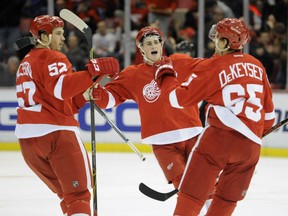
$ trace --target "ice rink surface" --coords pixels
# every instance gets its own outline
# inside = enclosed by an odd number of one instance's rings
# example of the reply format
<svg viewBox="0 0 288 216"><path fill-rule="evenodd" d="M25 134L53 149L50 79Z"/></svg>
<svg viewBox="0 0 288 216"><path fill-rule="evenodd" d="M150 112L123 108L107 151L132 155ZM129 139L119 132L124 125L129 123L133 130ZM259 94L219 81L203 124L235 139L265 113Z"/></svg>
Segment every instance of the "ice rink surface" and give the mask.
<svg viewBox="0 0 288 216"><path fill-rule="evenodd" d="M172 186L167 184L156 160L152 154L146 154L146 161L142 162L137 155L130 153L97 153L96 159L97 161L97 188L98 216L172 216L176 200L176 195L164 202L160 202L149 198L142 194L138 189L139 183L142 182L154 189L163 192L167 192L173 190ZM59 200L30 170L25 163L20 152L6 152L0 152L0 216L60 216L62 215L59 205ZM239 202L233 216L288 216L288 158L275 158L261 157L247 195L244 201Z"/></svg>

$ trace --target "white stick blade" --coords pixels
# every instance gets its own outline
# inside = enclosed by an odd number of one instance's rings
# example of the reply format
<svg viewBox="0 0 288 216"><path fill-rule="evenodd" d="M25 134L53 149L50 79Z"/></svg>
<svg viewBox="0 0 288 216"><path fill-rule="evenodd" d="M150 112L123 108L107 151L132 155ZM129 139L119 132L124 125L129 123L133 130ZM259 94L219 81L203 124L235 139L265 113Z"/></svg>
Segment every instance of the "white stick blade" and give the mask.
<svg viewBox="0 0 288 216"><path fill-rule="evenodd" d="M84 34L90 48L92 47L92 34L91 30L87 24L84 21L71 11L67 9L62 9L59 14L61 18L70 23L73 25Z"/></svg>
<svg viewBox="0 0 288 216"><path fill-rule="evenodd" d="M62 9L59 14L61 18L62 18L68 22L72 24L81 31L83 32L84 27L85 28L89 28L87 24L81 19L76 15L74 13L67 9Z"/></svg>

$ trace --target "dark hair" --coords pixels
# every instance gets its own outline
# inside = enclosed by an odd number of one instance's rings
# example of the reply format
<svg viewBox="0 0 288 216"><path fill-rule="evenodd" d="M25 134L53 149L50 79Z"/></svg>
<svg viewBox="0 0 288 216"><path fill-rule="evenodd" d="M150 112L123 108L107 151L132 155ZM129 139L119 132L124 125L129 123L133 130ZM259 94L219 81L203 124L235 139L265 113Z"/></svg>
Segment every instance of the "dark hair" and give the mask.
<svg viewBox="0 0 288 216"><path fill-rule="evenodd" d="M140 44L143 44L143 40L147 37L150 36L154 36L154 35L159 37L159 41L162 42L162 39L160 35L153 33L149 33L151 34L148 34L144 36L140 39Z"/></svg>

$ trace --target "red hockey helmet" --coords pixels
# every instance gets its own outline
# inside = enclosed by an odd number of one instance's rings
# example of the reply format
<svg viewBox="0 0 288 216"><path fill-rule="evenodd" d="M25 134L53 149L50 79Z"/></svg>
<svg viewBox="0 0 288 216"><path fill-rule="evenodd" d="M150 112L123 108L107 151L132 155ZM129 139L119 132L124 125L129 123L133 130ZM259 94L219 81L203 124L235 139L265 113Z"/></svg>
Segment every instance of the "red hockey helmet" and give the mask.
<svg viewBox="0 0 288 216"><path fill-rule="evenodd" d="M36 17L32 21L30 27L30 31L35 39L39 39L39 32L42 31L46 32L48 35L51 34L52 34L53 29L59 27L64 27L64 23L62 19L60 17L54 16L45 15L41 15Z"/></svg>
<svg viewBox="0 0 288 216"><path fill-rule="evenodd" d="M238 50L243 48L245 44L249 42L250 40L250 33L248 28L243 20L234 18L224 18L223 20L219 21L216 25L216 33L217 31L219 37L228 39L228 44L231 49Z"/></svg>
<svg viewBox="0 0 288 216"><path fill-rule="evenodd" d="M150 36L155 35L159 37L160 42L162 42L164 39L164 34L157 28L149 26L142 28L138 33L136 37L136 44L138 48L143 42L144 38L147 38L145 37Z"/></svg>

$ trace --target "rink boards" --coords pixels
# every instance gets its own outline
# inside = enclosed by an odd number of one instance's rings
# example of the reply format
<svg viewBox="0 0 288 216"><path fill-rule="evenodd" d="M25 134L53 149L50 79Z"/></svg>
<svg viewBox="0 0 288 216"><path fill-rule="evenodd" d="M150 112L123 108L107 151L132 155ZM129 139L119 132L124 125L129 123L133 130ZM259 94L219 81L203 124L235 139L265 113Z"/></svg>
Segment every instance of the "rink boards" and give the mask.
<svg viewBox="0 0 288 216"><path fill-rule="evenodd" d="M115 108L104 110L107 115L131 142L133 142L140 151L145 152L151 152L151 147L148 145L141 144L140 121L137 104L132 101L128 101ZM0 88L0 150L20 150L14 132L17 116L16 109L17 103L14 88ZM127 152L131 151L130 148L106 121L95 110L96 134L97 151L118 152ZM263 141L262 155L271 156L283 156L288 157L288 124L283 126L278 130L265 137ZM80 131L83 140L86 145L88 150L91 149L90 142L91 133L90 132L90 112L89 104L86 104L75 117L77 118L80 124ZM287 91L273 91L273 98L275 106L276 118L276 123L288 117L288 108Z"/></svg>

